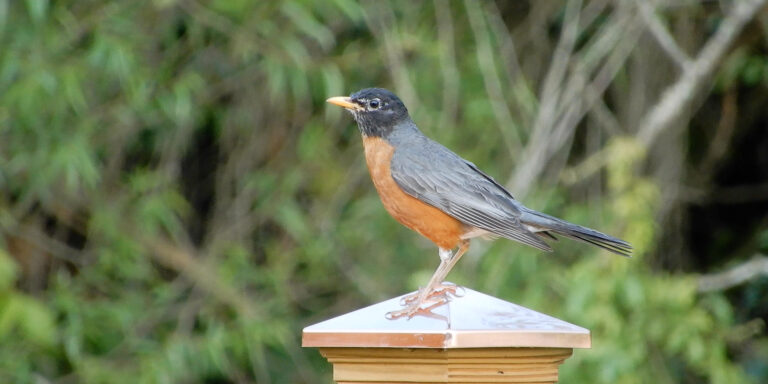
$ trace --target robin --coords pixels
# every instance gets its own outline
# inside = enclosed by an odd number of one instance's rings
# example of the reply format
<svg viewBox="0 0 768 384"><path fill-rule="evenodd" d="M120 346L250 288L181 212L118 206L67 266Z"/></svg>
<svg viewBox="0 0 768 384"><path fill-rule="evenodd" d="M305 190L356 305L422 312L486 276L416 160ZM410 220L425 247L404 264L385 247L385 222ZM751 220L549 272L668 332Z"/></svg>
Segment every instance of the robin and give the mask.
<svg viewBox="0 0 768 384"><path fill-rule="evenodd" d="M456 294L456 287L442 281L469 247L470 239L487 235L511 239L548 252L553 250L544 240L556 240L555 234L588 243L623 256L629 256L632 249L630 244L617 238L529 209L516 200L503 186L471 163L440 144L423 135L411 118L403 102L393 92L378 88L368 88L355 93L348 97L331 97L326 102L343 107L353 115L362 136L365 155L371 178L385 208L397 221L435 243L439 249L440 264L425 287L404 299L404 309L388 313L387 317L392 319L406 316L410 318L447 302L449 293Z"/></svg>

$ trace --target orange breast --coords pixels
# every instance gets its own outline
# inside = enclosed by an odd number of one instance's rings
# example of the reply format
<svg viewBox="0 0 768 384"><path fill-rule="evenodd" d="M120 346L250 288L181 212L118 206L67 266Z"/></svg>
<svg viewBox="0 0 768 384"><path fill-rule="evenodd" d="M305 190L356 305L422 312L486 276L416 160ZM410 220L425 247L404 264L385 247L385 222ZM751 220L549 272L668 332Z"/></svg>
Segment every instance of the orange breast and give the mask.
<svg viewBox="0 0 768 384"><path fill-rule="evenodd" d="M374 137L363 137L366 159L372 180L386 210L400 223L426 237L443 249L451 249L458 245L461 236L465 231L465 227L462 223L438 209L419 200L403 192L391 176L390 163L395 150L385 139Z"/></svg>

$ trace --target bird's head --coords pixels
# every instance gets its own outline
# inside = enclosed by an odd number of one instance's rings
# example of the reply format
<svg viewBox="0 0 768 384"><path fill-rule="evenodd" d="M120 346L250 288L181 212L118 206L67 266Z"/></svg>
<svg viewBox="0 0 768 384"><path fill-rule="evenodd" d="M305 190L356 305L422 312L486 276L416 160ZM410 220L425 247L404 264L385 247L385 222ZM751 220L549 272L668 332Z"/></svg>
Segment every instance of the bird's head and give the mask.
<svg viewBox="0 0 768 384"><path fill-rule="evenodd" d="M329 103L340 106L351 112L357 123L361 134L368 137L385 137L394 130L399 123L410 119L407 109L399 98L394 94L386 89L376 88L367 88L354 93L348 97L334 97L327 99Z"/></svg>

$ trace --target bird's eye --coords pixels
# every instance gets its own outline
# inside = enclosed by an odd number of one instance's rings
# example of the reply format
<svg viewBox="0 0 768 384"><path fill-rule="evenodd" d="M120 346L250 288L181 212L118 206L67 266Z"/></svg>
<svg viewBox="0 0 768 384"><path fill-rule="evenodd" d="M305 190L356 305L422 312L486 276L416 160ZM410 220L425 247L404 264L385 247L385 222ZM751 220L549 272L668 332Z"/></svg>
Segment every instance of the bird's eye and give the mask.
<svg viewBox="0 0 768 384"><path fill-rule="evenodd" d="M378 99L372 99L374 100L370 100L368 104L371 109L378 109L380 106L380 100Z"/></svg>

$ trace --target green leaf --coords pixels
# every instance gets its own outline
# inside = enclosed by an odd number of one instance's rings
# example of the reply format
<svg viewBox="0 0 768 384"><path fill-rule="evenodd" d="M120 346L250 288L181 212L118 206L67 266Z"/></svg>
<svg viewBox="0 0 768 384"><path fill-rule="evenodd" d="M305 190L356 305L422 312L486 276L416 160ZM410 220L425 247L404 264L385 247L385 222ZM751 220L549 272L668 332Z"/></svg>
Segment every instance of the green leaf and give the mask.
<svg viewBox="0 0 768 384"><path fill-rule="evenodd" d="M16 280L18 268L15 261L8 254L4 249L0 248L0 293L4 292L12 287Z"/></svg>
<svg viewBox="0 0 768 384"><path fill-rule="evenodd" d="M49 4L48 0L26 0L27 8L31 19L35 22L42 22L44 19L48 10Z"/></svg>

